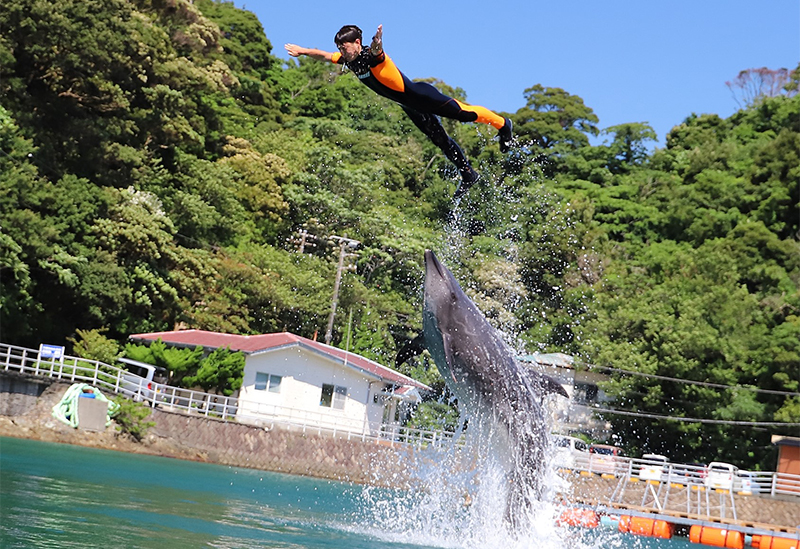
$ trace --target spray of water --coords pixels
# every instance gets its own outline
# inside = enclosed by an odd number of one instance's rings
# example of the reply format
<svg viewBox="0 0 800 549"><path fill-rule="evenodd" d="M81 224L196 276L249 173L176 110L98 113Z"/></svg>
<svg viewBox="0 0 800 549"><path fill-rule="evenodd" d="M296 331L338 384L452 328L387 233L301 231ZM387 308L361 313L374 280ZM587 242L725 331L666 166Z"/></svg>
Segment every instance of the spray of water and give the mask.
<svg viewBox="0 0 800 549"><path fill-rule="evenodd" d="M558 547L569 545L575 548L612 547L616 544L611 537L558 526L557 519L562 509L557 493L562 496L569 491L569 484L557 474L549 457L555 455L552 443L546 439L550 430L546 417L522 418L510 423L516 427L508 429L508 421L499 421L497 411L477 406L462 411L467 428L464 437L457 437L447 446L415 452L409 459L408 468L415 481L411 489L398 491L365 487L361 495L363 516L352 527L387 542L443 547L503 547L511 549L534 547ZM517 260L516 240L522 229L519 225L520 213L513 211L519 200L511 189L487 180L481 197L502 205L503 211L496 220L504 225L501 230L493 228L495 234L504 235L505 260L514 265ZM446 264L464 264L470 237L473 207L468 196L456 204L448 224L441 254ZM517 338L514 324L499 326L510 346L518 350L522 348ZM541 442L535 452L520 451L514 444L521 439ZM514 520L509 520L508 505L514 506ZM538 480L531 483L531 473ZM513 301L504 305L513 308Z"/></svg>
<svg viewBox="0 0 800 549"><path fill-rule="evenodd" d="M508 549L520 549L569 546L575 549L586 549L620 547L619 538L609 531L600 532L557 526L557 519L562 509L555 497L556 492L564 492L566 485L549 463L543 473L544 489L540 497L526 511L527 516L515 529L509 528L506 511L509 471L503 452L486 445L493 437L467 436L465 441L458 441L441 448L431 448L415 453L409 465L416 480L412 489L396 491L366 486L360 494L361 513L347 529L371 536L382 542L448 548L471 548L502 547Z"/></svg>

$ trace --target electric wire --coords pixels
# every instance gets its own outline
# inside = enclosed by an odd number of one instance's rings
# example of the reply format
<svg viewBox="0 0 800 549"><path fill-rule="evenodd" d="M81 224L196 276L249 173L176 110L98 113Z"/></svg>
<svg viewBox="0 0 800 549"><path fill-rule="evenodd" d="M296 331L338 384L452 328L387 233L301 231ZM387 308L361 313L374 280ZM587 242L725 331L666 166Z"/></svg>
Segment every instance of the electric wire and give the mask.
<svg viewBox="0 0 800 549"><path fill-rule="evenodd" d="M685 422L690 423L720 424L724 425L778 427L791 427L800 426L800 423L780 422L747 421L735 420L721 420L697 418L691 418L676 416L670 416L640 412L635 412L611 409L599 408L592 408L592 411L599 414L610 414L639 417L654 419Z"/></svg>
<svg viewBox="0 0 800 549"><path fill-rule="evenodd" d="M800 423L789 422L724 420L675 416L602 408L591 408L594 413L618 415L690 423L761 427L793 427L800 426ZM800 393L796 392L773 390L736 385L729 385L709 382L705 382L646 373L610 367L592 365L586 364L586 368L626 374L665 381L730 390L745 390L754 392L784 396L800 396Z"/></svg>
<svg viewBox="0 0 800 549"><path fill-rule="evenodd" d="M591 365L585 365L589 369L596 369L638 376L648 378L709 387L734 390L744 390L761 393L785 396L800 396L800 392L795 392L775 390L763 389L756 387L752 387L737 385L729 385L709 382L705 382L646 373L610 367Z"/></svg>

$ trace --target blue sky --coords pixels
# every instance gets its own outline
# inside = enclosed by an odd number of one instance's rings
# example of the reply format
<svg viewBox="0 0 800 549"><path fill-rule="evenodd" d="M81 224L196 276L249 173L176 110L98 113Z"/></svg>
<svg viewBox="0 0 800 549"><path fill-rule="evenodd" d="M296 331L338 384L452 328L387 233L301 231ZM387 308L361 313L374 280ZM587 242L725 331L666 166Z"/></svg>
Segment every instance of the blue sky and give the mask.
<svg viewBox="0 0 800 549"><path fill-rule="evenodd" d="M524 90L536 84L560 88L583 99L599 118L600 129L626 122L648 122L656 131L661 146L668 131L693 113L715 113L727 118L739 108L724 82L733 80L742 69L764 67L794 69L800 61L800 0L664 0L460 1L405 0L396 2L353 0L342 2L307 0L300 3L259 0L235 0L235 4L257 14L278 58L289 59L282 46L287 42L334 51L333 36L343 24L357 24L369 40L380 23L384 25L384 48L410 79L433 77L466 91L468 102L499 111L514 112L525 105Z"/></svg>

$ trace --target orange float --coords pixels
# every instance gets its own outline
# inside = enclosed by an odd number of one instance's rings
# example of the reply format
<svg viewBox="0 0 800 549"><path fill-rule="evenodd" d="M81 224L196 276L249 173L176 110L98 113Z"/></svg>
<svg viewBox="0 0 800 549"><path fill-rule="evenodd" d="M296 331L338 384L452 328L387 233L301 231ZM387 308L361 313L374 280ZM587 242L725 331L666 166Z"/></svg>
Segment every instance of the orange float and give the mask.
<svg viewBox="0 0 800 549"><path fill-rule="evenodd" d="M621 516L619 521L618 530L623 533L629 533L639 535L664 539L672 539L674 528L673 524L663 520L654 519L643 517Z"/></svg>
<svg viewBox="0 0 800 549"><path fill-rule="evenodd" d="M584 509L570 508L563 511L557 521L558 526L568 525L569 526L594 528L599 526L599 516L595 511L588 509Z"/></svg>
<svg viewBox="0 0 800 549"><path fill-rule="evenodd" d="M753 535L751 543L752 547L759 549L798 549L800 545L797 539L770 536L768 535Z"/></svg>
<svg viewBox="0 0 800 549"><path fill-rule="evenodd" d="M689 537L691 542L701 544L732 549L742 549L744 546L745 537L742 532L699 525L693 525L690 529L690 535Z"/></svg>

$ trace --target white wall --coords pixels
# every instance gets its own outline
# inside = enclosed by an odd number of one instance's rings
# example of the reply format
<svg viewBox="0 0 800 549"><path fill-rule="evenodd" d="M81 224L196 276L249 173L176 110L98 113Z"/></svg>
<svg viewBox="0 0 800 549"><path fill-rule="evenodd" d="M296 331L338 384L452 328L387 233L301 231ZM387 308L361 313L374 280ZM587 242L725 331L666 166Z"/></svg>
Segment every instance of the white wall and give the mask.
<svg viewBox="0 0 800 549"><path fill-rule="evenodd" d="M365 429L368 434L378 428L382 418L382 404L373 404L373 394L383 389L383 383L329 358L298 346L294 346L247 356L244 372L243 386L240 390L238 415L241 422L249 422L253 416L267 415L271 417L330 428L344 429L360 433ZM347 398L343 409L320 406L322 384L347 387ZM255 389L256 372L282 376L280 393Z"/></svg>

